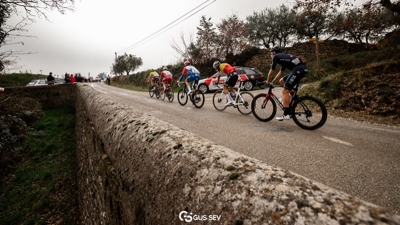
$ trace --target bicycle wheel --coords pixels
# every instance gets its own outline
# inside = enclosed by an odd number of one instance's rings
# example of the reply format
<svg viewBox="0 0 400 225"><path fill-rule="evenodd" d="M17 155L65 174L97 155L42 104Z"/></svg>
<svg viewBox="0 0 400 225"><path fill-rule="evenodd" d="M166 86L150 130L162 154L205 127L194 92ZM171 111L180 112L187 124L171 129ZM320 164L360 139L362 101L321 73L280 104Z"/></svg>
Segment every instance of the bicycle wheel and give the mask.
<svg viewBox="0 0 400 225"><path fill-rule="evenodd" d="M188 101L188 97L187 94L184 89L180 89L182 90L179 90L177 96L179 104L183 106L186 105L187 101Z"/></svg>
<svg viewBox="0 0 400 225"><path fill-rule="evenodd" d="M222 111L226 109L228 107L224 105L227 103L227 102L225 94L223 94L222 90L218 90L220 91L216 91L213 97L213 104L216 110L217 109L218 111Z"/></svg>
<svg viewBox="0 0 400 225"><path fill-rule="evenodd" d="M167 95L169 102L173 102L174 98L174 93L172 89L170 89L167 94Z"/></svg>
<svg viewBox="0 0 400 225"><path fill-rule="evenodd" d="M251 113L252 112L251 105L252 101L254 97L253 94L252 94L248 92L243 92L238 96L236 98L237 108L240 113L247 115Z"/></svg>
<svg viewBox="0 0 400 225"><path fill-rule="evenodd" d="M196 108L200 108L204 105L205 101L205 97L203 92L199 90L197 90L192 94L193 97L193 101L192 101Z"/></svg>
<svg viewBox="0 0 400 225"><path fill-rule="evenodd" d="M160 90L157 86L154 92L155 92L155 95L158 100L160 97Z"/></svg>
<svg viewBox="0 0 400 225"><path fill-rule="evenodd" d="M292 109L292 117L294 122L300 127L304 129L310 130L314 130L319 128L323 126L327 119L327 110L324 104L318 100L313 97L309 96L304 96L297 98L299 99L293 102Z"/></svg>
<svg viewBox="0 0 400 225"><path fill-rule="evenodd" d="M152 87L150 87L149 90L149 94L151 98L154 96L154 90L153 92Z"/></svg>
<svg viewBox="0 0 400 225"><path fill-rule="evenodd" d="M275 101L271 99L271 98L266 101L265 102L266 96L265 92L261 94L259 94L254 97L251 106L252 112L255 117L259 120L265 122L270 121L275 116L277 108Z"/></svg>
<svg viewBox="0 0 400 225"><path fill-rule="evenodd" d="M160 92L160 98L163 100L165 100L166 95L165 91L161 94Z"/></svg>

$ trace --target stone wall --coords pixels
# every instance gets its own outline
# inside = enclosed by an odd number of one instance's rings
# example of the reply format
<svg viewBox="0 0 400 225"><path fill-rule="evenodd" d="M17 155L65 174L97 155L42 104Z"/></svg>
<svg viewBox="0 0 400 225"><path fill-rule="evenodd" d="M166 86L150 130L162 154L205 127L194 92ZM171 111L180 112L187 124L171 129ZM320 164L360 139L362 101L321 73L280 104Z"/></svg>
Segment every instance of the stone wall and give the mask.
<svg viewBox="0 0 400 225"><path fill-rule="evenodd" d="M86 84L16 88L6 88L4 95L33 96L41 101L44 107L71 105L76 107L76 124L79 198L82 224L131 224L135 225L154 224L222 224L227 225L254 224L400 224L400 216L291 172L280 169L213 143L179 128L112 100L107 96L96 91Z"/></svg>
<svg viewBox="0 0 400 225"><path fill-rule="evenodd" d="M41 104L43 108L64 106L68 106L75 107L76 97L76 85L72 84L61 84L59 85L33 86L21 87L5 88L4 93L5 97L13 95L14 96L26 97L30 97L35 99Z"/></svg>
<svg viewBox="0 0 400 225"><path fill-rule="evenodd" d="M76 130L77 136L78 178L83 224L270 224L400 224L400 216L391 213L382 208L363 201L288 171L283 170L217 145L207 140L112 100L86 85L77 85L77 123Z"/></svg>

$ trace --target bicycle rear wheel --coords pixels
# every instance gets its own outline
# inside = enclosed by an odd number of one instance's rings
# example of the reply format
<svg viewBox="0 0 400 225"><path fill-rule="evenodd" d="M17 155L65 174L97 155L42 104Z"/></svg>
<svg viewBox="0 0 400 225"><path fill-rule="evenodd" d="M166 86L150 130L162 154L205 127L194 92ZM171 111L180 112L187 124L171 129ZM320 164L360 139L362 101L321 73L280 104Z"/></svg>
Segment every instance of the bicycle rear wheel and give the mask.
<svg viewBox="0 0 400 225"><path fill-rule="evenodd" d="M188 97L187 94L184 89L180 89L182 90L179 90L177 96L179 104L183 106L186 105L187 101L188 101Z"/></svg>
<svg viewBox="0 0 400 225"><path fill-rule="evenodd" d="M240 113L247 115L252 113L252 111L251 104L254 97L253 94L252 94L248 92L242 92L239 97L238 95L236 100L238 104L237 107L237 108Z"/></svg>
<svg viewBox="0 0 400 225"><path fill-rule="evenodd" d="M150 87L149 90L149 94L151 98L154 96L154 90L153 92L152 87Z"/></svg>
<svg viewBox="0 0 400 225"><path fill-rule="evenodd" d="M222 90L217 90L219 91L216 91L213 97L213 104L216 110L217 109L218 111L222 111L226 109L228 107L226 106L225 106L227 102L226 97L223 93Z"/></svg>
<svg viewBox="0 0 400 225"><path fill-rule="evenodd" d="M277 108L275 101L274 102L271 98L267 100L266 99L266 95L267 94L263 93L255 96L252 102L251 107L253 115L259 120L263 122L265 122L269 121L274 118L275 114L276 114Z"/></svg>
<svg viewBox="0 0 400 225"><path fill-rule="evenodd" d="M197 90L192 94L193 98L192 101L196 108L200 108L204 105L205 101L205 97L203 92L199 90Z"/></svg>
<svg viewBox="0 0 400 225"><path fill-rule="evenodd" d="M174 98L174 93L172 89L170 89L167 94L167 95L169 102L173 102Z"/></svg>
<svg viewBox="0 0 400 225"><path fill-rule="evenodd" d="M324 104L318 100L313 97L309 96L302 96L297 100L293 103L292 110L292 117L294 122L300 127L304 129L310 130L314 130L319 128L323 126L327 119L327 110Z"/></svg>
<svg viewBox="0 0 400 225"><path fill-rule="evenodd" d="M165 91L161 94L160 92L160 98L163 100L165 100L166 95Z"/></svg>

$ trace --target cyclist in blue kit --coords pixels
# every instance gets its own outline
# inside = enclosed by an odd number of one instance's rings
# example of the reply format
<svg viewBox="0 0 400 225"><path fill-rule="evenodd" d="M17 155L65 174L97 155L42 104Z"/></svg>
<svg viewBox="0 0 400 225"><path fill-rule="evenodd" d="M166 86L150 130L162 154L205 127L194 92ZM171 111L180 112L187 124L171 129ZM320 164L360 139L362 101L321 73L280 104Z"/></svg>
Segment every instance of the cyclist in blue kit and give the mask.
<svg viewBox="0 0 400 225"><path fill-rule="evenodd" d="M268 85L276 68L277 64L282 65L280 70L272 81L271 84L278 79L283 88L282 94L283 96L282 101L283 99L284 115L275 118L280 121L287 120L291 118L290 114L291 110L289 106L291 98L290 93L296 84L303 78L308 74L308 70L304 61L298 57L294 55L287 54L281 53L281 50L279 46L276 46L270 49L272 59L272 63L267 77L266 84ZM292 71L283 77L282 76L285 69L289 69Z"/></svg>
<svg viewBox="0 0 400 225"><path fill-rule="evenodd" d="M200 79L200 73L195 67L191 65L189 61L185 61L184 63L184 67L182 71L181 75L177 82L179 84L187 74L187 78L185 80L186 85L189 91L188 94L190 94L190 93L195 90L191 90L190 83L190 82L194 81L195 83L194 89L195 88L196 88Z"/></svg>

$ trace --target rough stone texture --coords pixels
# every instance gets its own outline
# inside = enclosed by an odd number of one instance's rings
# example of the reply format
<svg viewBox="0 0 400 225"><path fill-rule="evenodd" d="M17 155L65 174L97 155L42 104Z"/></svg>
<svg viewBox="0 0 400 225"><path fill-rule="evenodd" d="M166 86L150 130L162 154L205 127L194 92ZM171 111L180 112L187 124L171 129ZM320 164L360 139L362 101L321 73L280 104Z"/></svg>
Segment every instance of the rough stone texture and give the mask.
<svg viewBox="0 0 400 225"><path fill-rule="evenodd" d="M238 224L339 224L400 224L400 216L372 204L363 201L303 177L238 153L202 138L119 103L114 102L109 98L86 85L77 85L77 124L76 128L77 138L77 151L79 172L78 178L82 216L82 224ZM208 221L210 215L220 215L220 221ZM190 223L180 220L179 216L182 211L187 211L180 217L188 221L192 219Z"/></svg>
<svg viewBox="0 0 400 225"><path fill-rule="evenodd" d="M58 85L37 86L17 87L12 87L14 88L6 87L4 93L5 97L10 96L30 97L36 99L42 106L42 108L55 107L64 106L68 106L75 107L76 97L76 85L70 84L62 84Z"/></svg>

